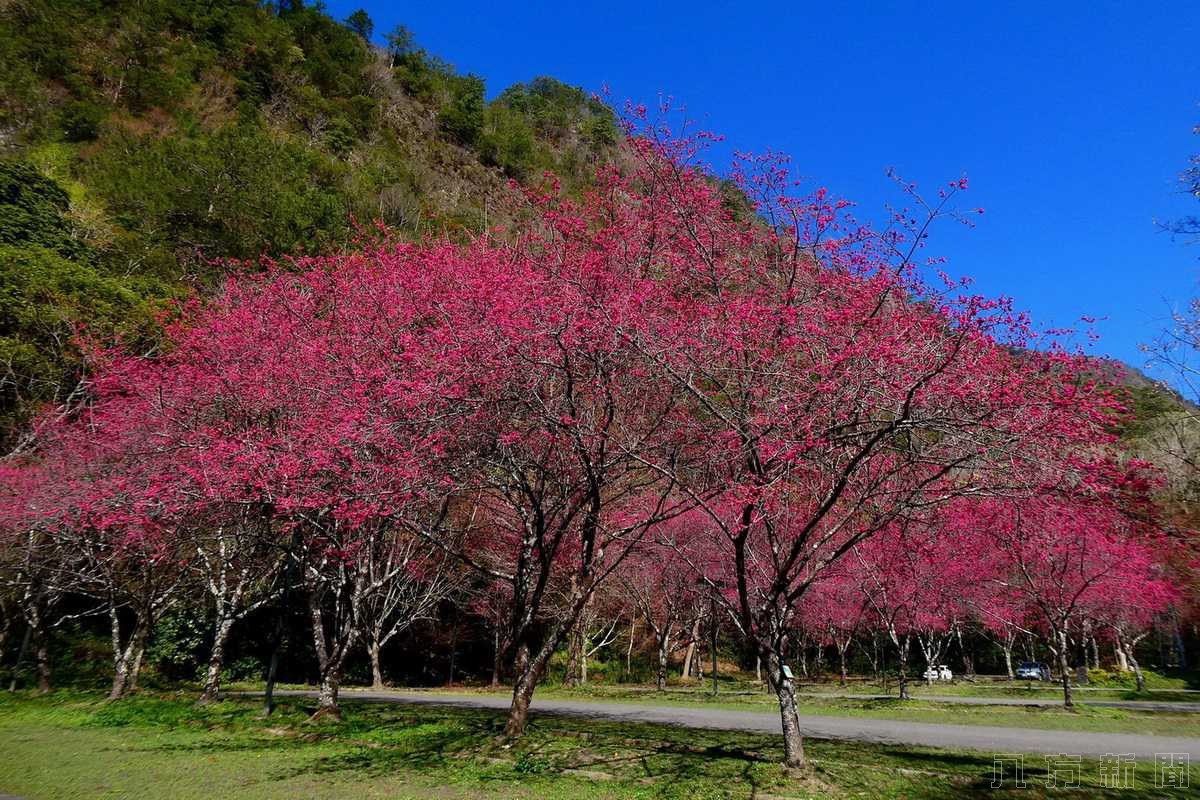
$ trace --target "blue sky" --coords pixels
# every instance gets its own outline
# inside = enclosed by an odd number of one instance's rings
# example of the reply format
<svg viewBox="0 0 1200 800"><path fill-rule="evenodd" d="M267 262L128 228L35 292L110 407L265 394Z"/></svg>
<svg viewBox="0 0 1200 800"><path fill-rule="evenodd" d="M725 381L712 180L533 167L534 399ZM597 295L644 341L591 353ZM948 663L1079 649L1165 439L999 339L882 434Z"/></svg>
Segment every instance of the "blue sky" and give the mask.
<svg viewBox="0 0 1200 800"><path fill-rule="evenodd" d="M857 203L860 218L881 219L885 203L901 200L884 173L888 167L932 190L939 182L966 174L972 185L963 202L987 208L973 231L949 222L936 231L929 252L948 256L950 273L971 276L984 293L1011 295L1043 325L1070 326L1083 315L1100 317L1101 342L1092 349L1141 365L1137 344L1153 337L1171 308L1200 292L1200 245L1188 247L1156 229L1154 221L1200 212L1200 204L1180 192L1177 177L1200 142L1191 131L1200 121L1200 5L1194 2L981 3L722 3L458 2L450 0L418 4L339 0L326 5L339 19L364 6L376 23L377 38L399 22L411 28L419 44L464 71L485 77L491 97L510 84L544 74L594 91L608 86L613 100L653 103L662 92L686 104L691 117L727 138L726 147L789 152L798 173Z"/></svg>

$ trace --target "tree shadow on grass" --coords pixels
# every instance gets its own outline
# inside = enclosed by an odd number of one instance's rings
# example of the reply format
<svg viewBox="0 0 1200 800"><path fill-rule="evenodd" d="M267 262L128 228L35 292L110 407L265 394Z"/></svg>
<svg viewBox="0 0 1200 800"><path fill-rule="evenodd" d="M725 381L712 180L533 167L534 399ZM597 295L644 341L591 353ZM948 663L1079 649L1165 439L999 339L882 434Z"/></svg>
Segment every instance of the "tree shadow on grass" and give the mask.
<svg viewBox="0 0 1200 800"><path fill-rule="evenodd" d="M1073 800L1084 798L1181 798L1196 796L1193 789L1168 790L1154 787L1148 773L1139 774L1133 790L1105 788L1100 781L1099 762L1095 760L1082 761L1078 787L1068 788L1061 783L1048 785L1050 774L1045 756L1029 754L1024 757L1022 772L1024 787L1018 787L1011 771L1007 772L1001 786L992 786L996 779L994 755L984 753L964 753L883 745L871 746L831 740L810 740L810 750L824 765L837 784L851 794L855 788L879 792L865 781L856 787L858 764L869 764L881 775L891 774L899 777L891 780L894 795L917 800L947 800L960 797L1041 799L1066 798ZM907 780L907 785L897 792L894 784ZM884 777L879 783L890 782Z"/></svg>
<svg viewBox="0 0 1200 800"><path fill-rule="evenodd" d="M347 773L374 778L410 769L428 776L452 772L456 779L473 778L485 783L492 780L535 780L539 777L601 779L630 783L652 783L666 786L710 782L732 782L753 793L763 781L764 767L774 768L781 755L771 737L733 732L667 728L645 724L534 714L526 736L512 743L499 738L504 716L498 713L424 707L415 715L424 723L393 737L383 736L348 751L329 754L283 771L278 779ZM340 744L353 746L353 737L340 737Z"/></svg>
<svg viewBox="0 0 1200 800"><path fill-rule="evenodd" d="M789 775L781 768L782 739L776 734L667 726L626 720L617 715L597 719L586 716L534 713L526 736L516 741L502 741L503 711L445 706L345 702L345 720L306 724L306 703L296 701L265 721L235 704L216 712L181 709L171 713L131 713L104 721L183 734L133 752L227 753L284 752L288 755L268 771L273 780L339 775L370 779L408 772L438 784L531 782L561 792L560 781L611 780L612 796L756 796L761 792L776 795L884 796L936 800L960 797L1017 797L1017 790L992 789L992 755L819 739L806 740L815 767L807 777ZM1079 791L1046 788L1044 761L1035 755L1026 759L1024 798L1158 796L1172 795L1104 792L1096 783L1095 764L1087 766L1093 778Z"/></svg>
<svg viewBox="0 0 1200 800"><path fill-rule="evenodd" d="M142 747L127 747L111 748L122 752L167 753L206 753L210 754L256 752L299 751L321 745L343 743L342 738L329 733L319 734L300 731L289 731L278 735L267 735L257 734L241 736L227 736L216 732L186 741L162 742Z"/></svg>

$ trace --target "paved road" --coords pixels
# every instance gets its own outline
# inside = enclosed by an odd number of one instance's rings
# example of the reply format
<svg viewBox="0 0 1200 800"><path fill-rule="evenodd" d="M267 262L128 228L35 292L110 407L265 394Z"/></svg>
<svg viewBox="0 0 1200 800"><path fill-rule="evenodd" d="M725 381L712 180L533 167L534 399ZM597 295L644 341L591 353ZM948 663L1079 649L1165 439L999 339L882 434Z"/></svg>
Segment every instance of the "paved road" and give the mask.
<svg viewBox="0 0 1200 800"><path fill-rule="evenodd" d="M1184 753L1200 761L1200 738L1064 731L922 723L898 720L817 716L801 716L801 724L805 735L817 738L842 739L876 743L977 750L994 753L1065 753L1096 757L1109 753L1131 754L1140 759L1152 759L1155 753ZM677 725L688 727L780 733L781 724L777 714L765 712L541 699L535 697L531 710L538 713L609 720ZM507 709L509 700L502 696L344 690L343 700L432 704L485 709ZM280 695L288 694L316 697L316 692L280 691Z"/></svg>
<svg viewBox="0 0 1200 800"><path fill-rule="evenodd" d="M1049 707L1062 705L1061 699L1043 698L1017 698L912 694L913 700L943 703L954 703L975 705L1030 706ZM1106 700L1102 699L1094 700L1083 697L1076 696L1075 702L1080 705L1147 711L1156 711L1180 713L1200 713L1200 703L1190 702ZM801 694L801 697L828 697L848 699L877 700L895 699L897 695L847 694L820 693L811 695Z"/></svg>

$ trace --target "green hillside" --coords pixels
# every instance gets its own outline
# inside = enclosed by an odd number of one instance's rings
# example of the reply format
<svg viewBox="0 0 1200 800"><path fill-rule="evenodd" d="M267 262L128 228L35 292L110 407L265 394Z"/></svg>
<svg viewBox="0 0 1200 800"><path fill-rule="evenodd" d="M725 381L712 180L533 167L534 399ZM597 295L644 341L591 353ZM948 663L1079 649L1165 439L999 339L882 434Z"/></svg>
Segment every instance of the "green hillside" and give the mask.
<svg viewBox="0 0 1200 800"><path fill-rule="evenodd" d="M616 122L607 108L583 91L543 76L511 87L487 103L483 78L464 74L418 47L404 28L387 34L387 48L371 46L372 24L364 13L340 22L298 0L277 4L240 0L0 0L0 438L7 450L34 407L66 399L77 384L80 364L71 339L80 326L105 341L117 336L133 347L152 348L158 313L172 299L214 284L226 268L222 261L318 251L344 246L355 237L355 222L381 221L403 236L477 231L497 221L493 198L509 179L528 180L552 169L571 191L585 184L598 159L609 158L619 138Z"/></svg>

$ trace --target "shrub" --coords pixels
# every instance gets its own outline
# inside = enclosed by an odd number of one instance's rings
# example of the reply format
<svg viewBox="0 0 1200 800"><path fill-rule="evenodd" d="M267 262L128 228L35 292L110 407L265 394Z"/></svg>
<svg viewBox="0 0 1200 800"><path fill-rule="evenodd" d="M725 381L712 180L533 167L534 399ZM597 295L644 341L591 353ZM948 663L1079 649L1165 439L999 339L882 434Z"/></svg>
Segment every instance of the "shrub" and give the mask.
<svg viewBox="0 0 1200 800"><path fill-rule="evenodd" d="M474 145L478 139L484 124L484 83L482 79L472 75L456 79L452 84L450 101L439 112L438 121L439 127L453 139L459 143L468 146Z"/></svg>
<svg viewBox="0 0 1200 800"><path fill-rule="evenodd" d="M60 116L60 125L68 142L83 142L95 139L99 134L101 125L107 113L106 109L97 104L84 101L76 101L65 106Z"/></svg>
<svg viewBox="0 0 1200 800"><path fill-rule="evenodd" d="M538 756L528 752L522 752L514 764L514 770L521 774L539 774L545 772L550 766L549 761L544 757Z"/></svg>

